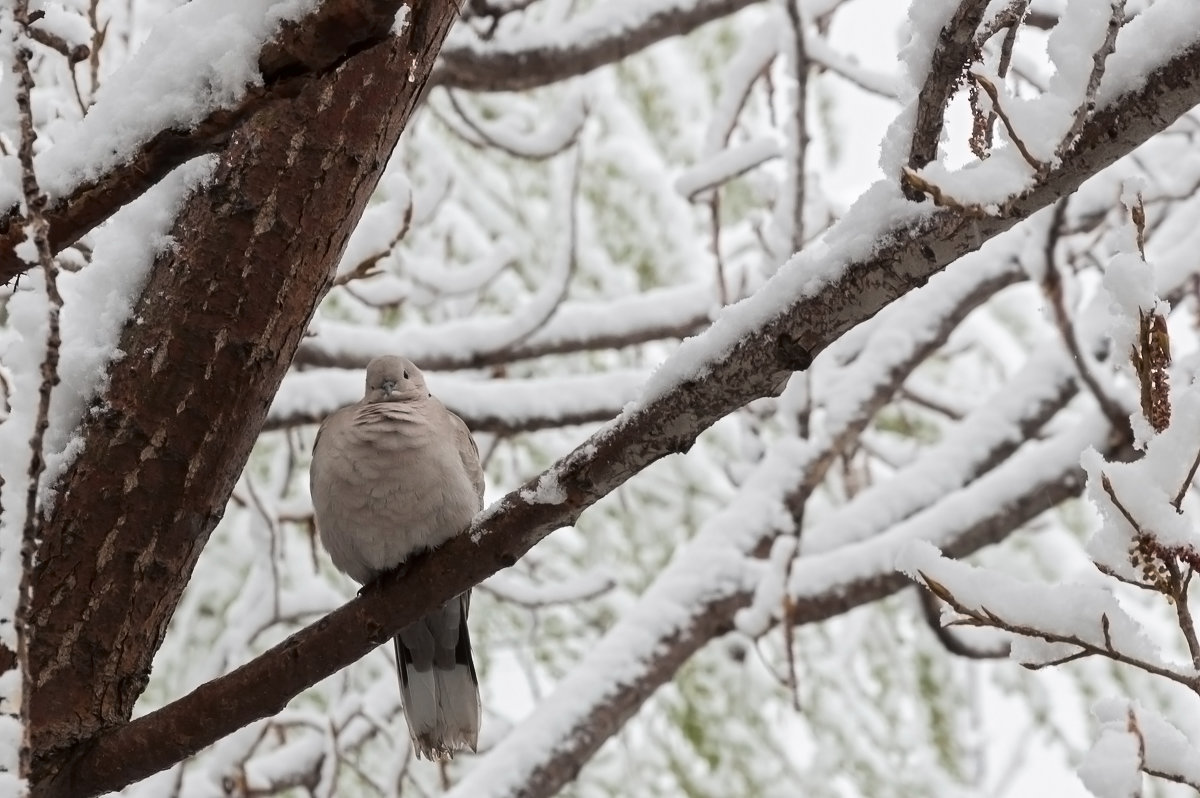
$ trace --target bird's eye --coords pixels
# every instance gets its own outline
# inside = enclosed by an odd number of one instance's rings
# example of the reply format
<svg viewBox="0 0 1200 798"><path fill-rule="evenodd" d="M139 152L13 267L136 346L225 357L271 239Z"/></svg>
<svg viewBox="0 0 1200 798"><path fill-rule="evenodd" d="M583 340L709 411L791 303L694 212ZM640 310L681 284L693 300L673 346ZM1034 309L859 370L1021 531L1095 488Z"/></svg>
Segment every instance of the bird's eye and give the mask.
<svg viewBox="0 0 1200 798"><path fill-rule="evenodd" d="M402 373L403 377L405 380L409 379L409 373L405 369Z"/></svg>

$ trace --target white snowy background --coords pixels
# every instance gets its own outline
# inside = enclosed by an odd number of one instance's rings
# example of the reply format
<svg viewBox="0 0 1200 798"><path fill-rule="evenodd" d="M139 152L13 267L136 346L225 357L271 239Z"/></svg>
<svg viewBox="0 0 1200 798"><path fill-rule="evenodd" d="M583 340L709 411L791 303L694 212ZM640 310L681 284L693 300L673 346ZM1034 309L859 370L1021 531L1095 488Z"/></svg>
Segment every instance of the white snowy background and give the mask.
<svg viewBox="0 0 1200 798"><path fill-rule="evenodd" d="M713 597L754 592L731 631L703 648L600 751L563 794L578 796L1152 796L1193 792L1138 773L1140 767L1197 782L1198 696L1179 682L1097 656L1031 672L1018 665L1060 659L1072 648L990 630L960 633L980 650L1012 644L1011 660L952 656L928 624L913 588L781 634L781 607L904 570L1014 624L1113 647L1183 678L1196 678L1169 602L1098 572L1125 569L1131 532L1098 485L1104 473L1131 510L1171 546L1194 545L1192 518L1168 505L1195 456L1200 403L1194 394L1199 163L1195 114L1081 188L1058 217L1049 208L986 245L837 342L777 399L759 401L714 425L688 454L657 463L475 591L471 626L486 712L479 752L443 768L411 758L390 651L386 646L192 760L124 791L129 796L253 794L505 796L573 724L658 654L665 638ZM604 419L671 386L799 291L813 290L846 255L866 252L886 225L929 211L898 192L914 101L940 26L959 3L935 0L808 0L800 4L809 58L804 174L795 174L793 38L782 3L765 2L580 77L522 93L484 94L434 87L408 129L341 263L345 280L323 302L222 521L211 537L158 656L139 714L231 669L353 596L356 586L335 571L313 537L306 468L317 419L360 396L362 367L372 355L399 352L426 366L431 390L475 426L494 500L572 450ZM49 49L35 52L39 178L53 197L104 169L168 123L187 125L253 85L258 41L313 5L299 0L101 0L91 12L109 27L97 62L69 68ZM64 296L62 361L47 440L47 487L76 454L75 421L102 384L134 297L186 193L211 173L211 157L187 164L64 255ZM997 36L979 67L1001 85L1006 113L1038 159L1051 163L1079 105L1112 7L1108 0L1038 0L1032 10L1062 18L1053 32L1022 27L1007 80L995 76ZM4 480L0 600L10 607L46 315L40 275L34 271L0 290L0 467ZM491 49L598 34L686 0L537 1L482 39L483 23L457 25L445 47ZM996 207L1035 178L998 124L993 157L978 162L967 147L971 122L964 89L950 107L942 157L922 173L961 202ZM1115 98L1200 29L1196 0L1133 0L1096 101ZM1157 436L1141 419L1127 355L1139 308L1170 315L1176 421ZM1091 478L1086 499L1062 504L963 564L939 556L971 524L1084 463ZM1133 466L1107 464L1100 455L1112 426L1084 387L1045 286L1048 246L1076 345L1101 388L1129 413L1147 456ZM66 41L93 42L87 2L34 3ZM783 498L830 451L836 459L796 523ZM0 153L11 153L18 134L8 72L0 80ZM1150 220L1143 261L1125 207L1140 191ZM0 208L21 196L16 159L0 154ZM872 397L916 361L901 390ZM945 319L972 308L947 336ZM1135 712L1145 751L1128 728Z"/></svg>

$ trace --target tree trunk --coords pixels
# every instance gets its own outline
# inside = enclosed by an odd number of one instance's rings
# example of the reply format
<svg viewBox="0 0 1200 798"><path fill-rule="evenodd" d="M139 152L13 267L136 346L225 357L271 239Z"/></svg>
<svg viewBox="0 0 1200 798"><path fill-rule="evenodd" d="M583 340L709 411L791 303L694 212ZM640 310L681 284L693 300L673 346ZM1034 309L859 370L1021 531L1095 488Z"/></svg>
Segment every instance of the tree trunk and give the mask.
<svg viewBox="0 0 1200 798"><path fill-rule="evenodd" d="M58 487L54 508L44 524L35 577L31 658L35 795L41 793L80 743L101 730L125 723L147 682L151 663L194 565L224 507L256 439L271 400L387 160L417 102L456 11L454 2L413 3L404 33L353 55L333 70L311 81L297 96L266 108L236 133L211 182L186 202L171 231L176 245L159 255L120 341L125 356L111 366L108 390L78 431L84 448Z"/></svg>

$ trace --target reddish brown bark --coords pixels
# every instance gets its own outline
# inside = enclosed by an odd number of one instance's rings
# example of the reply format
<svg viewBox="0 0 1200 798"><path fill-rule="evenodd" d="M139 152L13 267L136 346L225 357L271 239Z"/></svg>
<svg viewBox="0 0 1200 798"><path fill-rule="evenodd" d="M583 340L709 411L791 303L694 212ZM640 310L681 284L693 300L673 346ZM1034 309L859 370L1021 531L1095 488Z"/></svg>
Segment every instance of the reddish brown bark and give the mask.
<svg viewBox="0 0 1200 798"><path fill-rule="evenodd" d="M235 134L211 184L188 201L174 225L175 247L158 257L119 345L127 355L112 366L108 391L79 432L85 447L60 485L55 508L45 523L36 571L31 654L34 776L38 794L87 737L127 721L148 677L151 661L199 554L218 519L259 432L268 407L316 305L331 283L333 269L417 100L456 12L453 0L414 2L406 33L356 53L334 71L308 82L295 98L269 106ZM81 794L68 780L57 785L66 794Z"/></svg>

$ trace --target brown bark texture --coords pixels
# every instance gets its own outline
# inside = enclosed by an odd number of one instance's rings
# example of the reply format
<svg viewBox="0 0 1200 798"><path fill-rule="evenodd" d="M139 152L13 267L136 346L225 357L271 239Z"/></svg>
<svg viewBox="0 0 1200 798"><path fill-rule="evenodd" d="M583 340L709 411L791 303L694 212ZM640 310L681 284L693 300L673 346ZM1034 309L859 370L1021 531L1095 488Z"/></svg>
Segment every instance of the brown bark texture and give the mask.
<svg viewBox="0 0 1200 798"><path fill-rule="evenodd" d="M92 770L85 788L64 767L99 731L126 723L147 681L152 659L198 556L219 518L260 430L268 407L318 302L329 287L337 261L424 86L436 54L457 12L449 0L414 3L405 32L355 53L335 69L310 81L292 98L270 105L235 133L211 183L187 201L172 230L176 245L159 256L119 344L126 356L112 365L108 390L78 431L86 445L58 487L56 504L44 522L35 579L31 657L35 794L81 795L119 786Z"/></svg>

